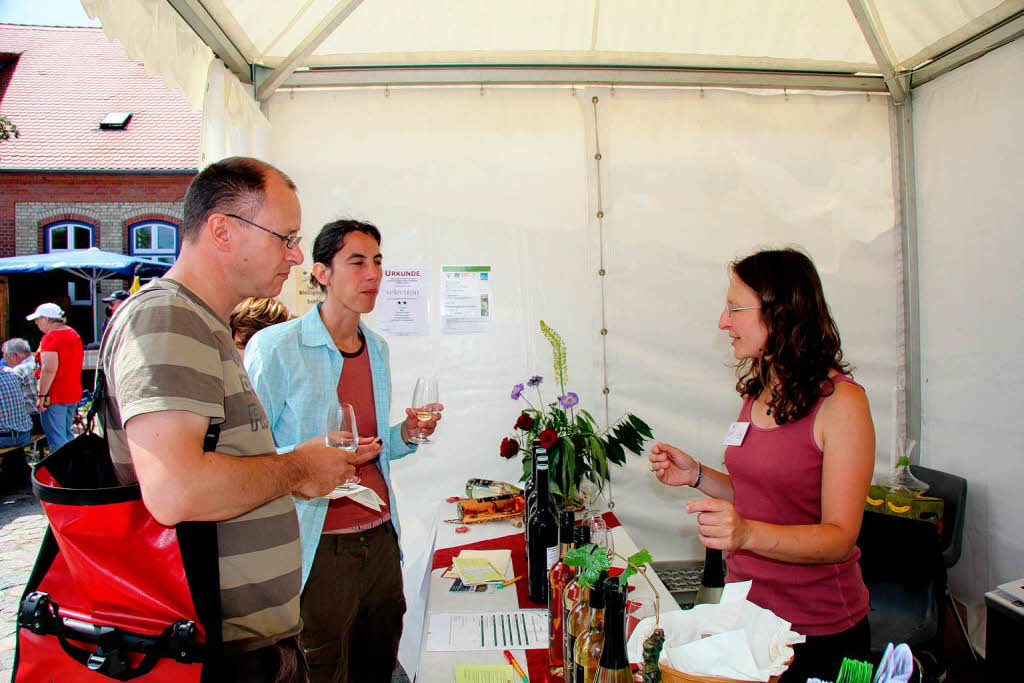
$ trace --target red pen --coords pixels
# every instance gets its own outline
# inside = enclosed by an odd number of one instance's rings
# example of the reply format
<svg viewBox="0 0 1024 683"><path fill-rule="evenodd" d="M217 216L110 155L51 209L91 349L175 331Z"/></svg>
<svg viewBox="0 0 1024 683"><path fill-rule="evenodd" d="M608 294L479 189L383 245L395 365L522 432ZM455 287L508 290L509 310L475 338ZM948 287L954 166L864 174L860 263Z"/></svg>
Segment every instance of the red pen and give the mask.
<svg viewBox="0 0 1024 683"><path fill-rule="evenodd" d="M515 669L517 673L522 679L523 683L528 683L528 677L510 651L506 649L503 652L510 665Z"/></svg>

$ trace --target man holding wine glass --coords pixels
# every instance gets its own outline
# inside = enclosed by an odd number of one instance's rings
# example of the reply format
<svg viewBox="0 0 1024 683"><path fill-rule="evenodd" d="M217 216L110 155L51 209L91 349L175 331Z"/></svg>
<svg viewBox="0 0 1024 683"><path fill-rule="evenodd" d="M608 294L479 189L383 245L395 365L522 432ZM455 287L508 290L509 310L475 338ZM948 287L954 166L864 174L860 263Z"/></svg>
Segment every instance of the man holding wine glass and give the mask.
<svg viewBox="0 0 1024 683"><path fill-rule="evenodd" d="M374 492L385 504L377 510L347 498L295 500L301 528L303 564L301 611L304 625L300 638L313 681L390 681L395 666L405 607L398 540L399 528L395 497L390 482L390 462L415 451L434 432L443 407L437 400L436 384L407 410L405 419L390 426L391 386L388 345L361 321L361 315L373 311L382 277L381 235L375 225L353 220L338 220L325 225L314 242L312 283L324 291L324 301L300 318L262 330L248 344L245 361L255 389L267 409L271 429L278 447L298 443L322 431L328 405L350 404L354 429L344 430L332 423L331 430L357 431L359 446L352 458L360 484Z"/></svg>

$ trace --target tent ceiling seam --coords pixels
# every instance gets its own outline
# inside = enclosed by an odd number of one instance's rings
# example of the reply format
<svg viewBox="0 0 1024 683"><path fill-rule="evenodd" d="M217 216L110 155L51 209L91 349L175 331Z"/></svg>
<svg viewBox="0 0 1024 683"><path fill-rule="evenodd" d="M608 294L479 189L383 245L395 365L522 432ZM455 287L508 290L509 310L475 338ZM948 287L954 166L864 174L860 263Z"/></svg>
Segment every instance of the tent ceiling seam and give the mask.
<svg viewBox="0 0 1024 683"><path fill-rule="evenodd" d="M570 85L758 88L888 93L883 77L877 75L842 72L825 72L649 66L643 67L601 65L597 66L520 64L479 64L433 65L425 64L408 66L386 65L318 68L293 72L281 85L294 88L331 86L354 87L366 86L499 84L514 85ZM260 70L267 70L256 66L257 78Z"/></svg>
<svg viewBox="0 0 1024 683"><path fill-rule="evenodd" d="M261 102L266 101L273 93L298 67L302 66L304 61L360 6L363 0L339 0L332 10L326 15L312 32L302 41L295 48L285 61L272 72L265 82L260 84L257 90L256 99Z"/></svg>
<svg viewBox="0 0 1024 683"><path fill-rule="evenodd" d="M251 65L240 50L215 19L210 14L199 0L166 0L170 5L200 39L209 46L216 56L224 62L236 75L243 82L248 83L252 81Z"/></svg>
<svg viewBox="0 0 1024 683"><path fill-rule="evenodd" d="M905 100L907 91L905 84L905 78L898 76L894 68L895 60L895 55L878 18L873 2L868 7L869 0L848 0L848 4L875 60L891 95L894 103L899 104Z"/></svg>

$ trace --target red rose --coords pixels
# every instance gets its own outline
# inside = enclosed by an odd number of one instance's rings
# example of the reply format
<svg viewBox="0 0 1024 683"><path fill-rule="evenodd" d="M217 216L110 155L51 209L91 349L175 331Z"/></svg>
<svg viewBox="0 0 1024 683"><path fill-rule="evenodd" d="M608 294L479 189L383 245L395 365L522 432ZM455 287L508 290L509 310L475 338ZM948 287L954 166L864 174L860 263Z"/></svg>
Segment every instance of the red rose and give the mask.
<svg viewBox="0 0 1024 683"><path fill-rule="evenodd" d="M519 451L519 446L517 442L510 438L504 438L501 443L500 448L500 455L504 458L513 458Z"/></svg>
<svg viewBox="0 0 1024 683"><path fill-rule="evenodd" d="M534 425L534 420L527 412L523 412L518 418L515 424L515 428L525 431L529 431Z"/></svg>
<svg viewBox="0 0 1024 683"><path fill-rule="evenodd" d="M556 432L553 428L547 428L538 435L542 448L549 449L558 443L558 436Z"/></svg>

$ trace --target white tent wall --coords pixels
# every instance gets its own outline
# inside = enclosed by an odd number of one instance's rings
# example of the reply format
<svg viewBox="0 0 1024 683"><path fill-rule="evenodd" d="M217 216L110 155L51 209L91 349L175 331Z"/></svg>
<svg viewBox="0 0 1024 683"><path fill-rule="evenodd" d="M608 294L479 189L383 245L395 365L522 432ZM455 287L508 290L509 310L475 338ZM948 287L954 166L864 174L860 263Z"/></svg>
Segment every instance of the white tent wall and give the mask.
<svg viewBox="0 0 1024 683"><path fill-rule="evenodd" d="M599 179L603 198L609 416L632 410L650 422L657 438L679 444L712 465L721 463L721 437L739 409L727 340L715 326L724 301L727 262L761 245L801 244L816 261L858 378L866 385L876 418L879 463L888 464L889 392L897 380L899 349L898 281L887 98L860 95L758 94L721 91L529 88L419 88L277 93L270 101L271 159L295 179L303 203L307 253L318 226L341 215L371 220L382 229L386 266L423 265L432 276L431 335L390 338L394 393L392 420L398 420L418 374L439 374L446 411L435 444L394 465L407 567L425 564L438 502L461 491L471 475L518 481L522 465L500 460L496 448L522 406L509 400L510 387L536 372L545 376L544 399L554 401L550 350L537 328L542 318L563 334L569 349L569 387L600 420L604 418L600 284L601 230L596 216ZM702 555L682 508L688 492L657 485L642 458L630 457L627 468L613 471L617 514L659 560ZM442 336L438 325L439 270L443 264L492 265L494 326L489 336ZM419 625L407 624L402 662L414 669ZM595 159L595 130L603 143L600 177ZM419 585L406 586L413 613Z"/></svg>
<svg viewBox="0 0 1024 683"><path fill-rule="evenodd" d="M963 558L950 574L951 590L971 607L972 636L979 645L983 639L983 593L998 584L1024 576L1024 499L1018 490L1023 473L1024 429L1021 425L1019 392L1024 380L1024 369L1011 348L1024 334L1020 284L1015 279L1024 269L1021 242L1024 166L1024 40L1018 40L915 90L914 117L917 165L917 205L919 232L923 405L921 464L963 476L968 480L968 502Z"/></svg>

